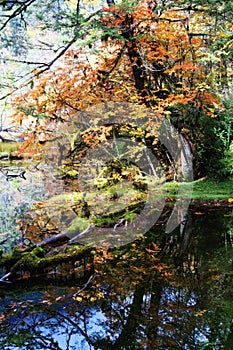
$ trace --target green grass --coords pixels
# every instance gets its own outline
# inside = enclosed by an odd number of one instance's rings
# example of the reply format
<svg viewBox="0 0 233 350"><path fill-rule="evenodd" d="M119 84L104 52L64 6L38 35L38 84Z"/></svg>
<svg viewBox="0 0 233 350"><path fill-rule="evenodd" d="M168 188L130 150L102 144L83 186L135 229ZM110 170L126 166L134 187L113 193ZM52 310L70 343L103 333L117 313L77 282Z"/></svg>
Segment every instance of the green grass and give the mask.
<svg viewBox="0 0 233 350"><path fill-rule="evenodd" d="M190 197L194 200L206 201L207 200L228 200L229 198L233 198L233 178L225 181L217 181L209 179L201 179L195 181L191 183L166 183L164 186L167 192L167 197L176 198L180 197L180 194Z"/></svg>
<svg viewBox="0 0 233 350"><path fill-rule="evenodd" d="M221 181L207 180L194 182L193 200L194 199L205 199L224 200L228 200L228 199L233 197L233 179L225 181Z"/></svg>
<svg viewBox="0 0 233 350"><path fill-rule="evenodd" d="M7 152L5 153L9 154L16 151L17 150L19 146L18 143L14 142L1 142L0 145L0 152Z"/></svg>

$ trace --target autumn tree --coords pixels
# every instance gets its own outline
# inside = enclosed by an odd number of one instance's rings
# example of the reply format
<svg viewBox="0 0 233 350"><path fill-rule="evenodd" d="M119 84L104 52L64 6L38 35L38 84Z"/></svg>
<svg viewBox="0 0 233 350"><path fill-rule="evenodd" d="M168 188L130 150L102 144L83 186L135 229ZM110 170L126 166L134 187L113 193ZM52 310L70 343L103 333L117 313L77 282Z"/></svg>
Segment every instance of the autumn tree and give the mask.
<svg viewBox="0 0 233 350"><path fill-rule="evenodd" d="M31 140L45 138L47 125L53 123L70 118L79 111L107 100L108 101L137 103L153 109L156 114L162 118L169 118L178 130L183 133L191 145L198 160L203 153L199 146L205 144L204 132L208 118L215 118L221 105L217 96L228 95L230 90L231 56L232 48L230 14L231 10L231 2L227 1L217 7L215 0L205 4L200 1L160 1L97 1L89 2L75 1L56 3L43 3L35 1L22 3L14 2L2 4L2 29L6 30L11 21L21 18L29 30L33 29L32 20L37 20L39 30L49 30L60 35L60 46L39 38L40 44L47 47L52 55L41 62L24 62L33 66L32 70L27 71L24 84L30 83L31 88L24 94L17 98L18 111L15 115L17 120L25 120L28 116L33 118L36 128ZM45 20L47 9L49 14Z"/></svg>
<svg viewBox="0 0 233 350"><path fill-rule="evenodd" d="M24 120L28 116L33 117L36 122L36 130L32 135L41 141L40 135L46 133L47 125L60 120L66 120L82 110L105 101L126 102L141 104L151 108L158 116L170 118L179 131L184 132L192 144L199 133L202 114L215 117L215 110L220 106L215 94L215 87L205 58L208 47L206 36L207 29L214 25L211 8L196 4L192 7L182 3L159 4L145 1L129 2L122 1L118 3L108 2L108 6L96 11L90 16L82 15L80 3L76 10L78 21L75 26L75 34L64 49L59 55L60 61L56 60L56 67L53 68L54 60L45 66L43 76L40 70L35 73L39 76L33 79L34 87L24 95L17 98L18 110L16 114L17 120ZM209 33L208 38L213 34Z"/></svg>

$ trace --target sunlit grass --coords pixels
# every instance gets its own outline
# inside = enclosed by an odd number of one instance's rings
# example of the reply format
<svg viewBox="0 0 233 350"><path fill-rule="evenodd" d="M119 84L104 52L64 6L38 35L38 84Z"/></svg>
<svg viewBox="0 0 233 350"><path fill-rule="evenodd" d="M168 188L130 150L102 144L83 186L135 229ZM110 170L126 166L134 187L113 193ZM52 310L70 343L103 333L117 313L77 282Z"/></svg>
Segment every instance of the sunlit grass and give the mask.
<svg viewBox="0 0 233 350"><path fill-rule="evenodd" d="M218 181L207 179L201 179L190 183L167 182L164 186L167 192L167 196L171 198L178 198L181 192L184 196L186 192L191 198L195 200L227 200L233 197L233 178L225 181Z"/></svg>
<svg viewBox="0 0 233 350"><path fill-rule="evenodd" d="M9 154L16 151L18 148L18 143L14 142L1 142L0 145L0 152L3 152Z"/></svg>

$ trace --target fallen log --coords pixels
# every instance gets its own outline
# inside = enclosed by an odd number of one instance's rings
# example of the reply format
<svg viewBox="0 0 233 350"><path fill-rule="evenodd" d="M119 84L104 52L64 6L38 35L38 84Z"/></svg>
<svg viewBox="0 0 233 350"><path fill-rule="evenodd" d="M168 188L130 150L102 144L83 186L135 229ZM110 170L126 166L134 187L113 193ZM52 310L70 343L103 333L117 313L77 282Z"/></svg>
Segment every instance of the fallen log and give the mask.
<svg viewBox="0 0 233 350"><path fill-rule="evenodd" d="M32 251L28 252L19 249L15 249L11 254L0 257L0 266L7 272L0 278L0 282L5 283L10 283L14 280L25 275L29 278L30 277L50 274L52 270L63 270L63 266L67 266L67 264L71 267L79 262L79 266L84 266L84 273L86 270L86 265L88 261L92 266L95 253L95 249L90 246L86 246L82 247L73 247L66 251L55 255L46 257L43 248L39 247L34 248ZM11 276L11 281L7 280Z"/></svg>
<svg viewBox="0 0 233 350"><path fill-rule="evenodd" d="M61 245L66 243L70 244L83 245L83 244L78 242L78 238L81 237L91 230L90 229L95 225L92 222L87 228L73 237L72 236L71 232L67 230L66 231L48 238L40 242L33 244L28 247L23 249L24 252L29 252L36 248L36 247L55 246Z"/></svg>
<svg viewBox="0 0 233 350"><path fill-rule="evenodd" d="M61 245L66 243L69 241L70 237L68 237L68 233L67 232L63 232L63 233L58 234L48 238L40 242L33 244L32 244L22 250L25 252L29 252L36 248L37 247L54 246Z"/></svg>

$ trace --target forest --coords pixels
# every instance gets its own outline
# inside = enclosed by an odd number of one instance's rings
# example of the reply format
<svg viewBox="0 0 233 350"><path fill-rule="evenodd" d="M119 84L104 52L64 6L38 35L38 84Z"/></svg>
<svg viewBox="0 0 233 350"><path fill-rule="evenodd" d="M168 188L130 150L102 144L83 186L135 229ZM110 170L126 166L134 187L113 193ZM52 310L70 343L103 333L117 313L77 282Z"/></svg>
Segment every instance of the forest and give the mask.
<svg viewBox="0 0 233 350"><path fill-rule="evenodd" d="M0 0L0 191L0 324L2 349L230 349L233 337L232 271L233 267L233 192L232 188L233 168L233 40L233 1L171 0L146 1L142 0L39 0Z"/></svg>

